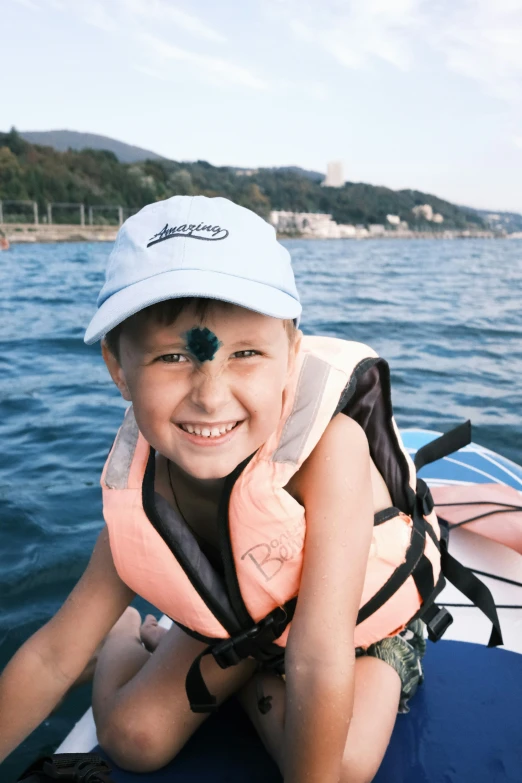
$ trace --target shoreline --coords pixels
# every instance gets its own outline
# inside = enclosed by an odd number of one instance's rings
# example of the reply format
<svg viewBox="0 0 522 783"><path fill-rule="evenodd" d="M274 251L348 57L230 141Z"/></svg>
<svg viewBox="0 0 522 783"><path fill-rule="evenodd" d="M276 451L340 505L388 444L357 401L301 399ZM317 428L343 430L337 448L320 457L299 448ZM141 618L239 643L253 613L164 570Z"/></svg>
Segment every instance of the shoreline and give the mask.
<svg viewBox="0 0 522 783"><path fill-rule="evenodd" d="M2 223L0 227L10 244L73 242L114 242L120 226L107 226L99 225L91 226L71 225L63 224L43 225L12 223Z"/></svg>
<svg viewBox="0 0 522 783"><path fill-rule="evenodd" d="M105 226L101 225L89 226L59 224L47 225L41 225L14 223L2 223L0 227L10 244L77 242L115 242L119 226ZM360 241L391 239L435 239L439 240L470 239L509 239L511 235L502 235L489 231L453 230L446 230L439 232L387 231L377 234L371 234L364 236L345 237L341 239ZM303 240L314 239L338 241L339 237L327 237L319 236L309 233L298 234L292 233L278 233L278 239L296 239ZM512 237L521 238L521 234Z"/></svg>

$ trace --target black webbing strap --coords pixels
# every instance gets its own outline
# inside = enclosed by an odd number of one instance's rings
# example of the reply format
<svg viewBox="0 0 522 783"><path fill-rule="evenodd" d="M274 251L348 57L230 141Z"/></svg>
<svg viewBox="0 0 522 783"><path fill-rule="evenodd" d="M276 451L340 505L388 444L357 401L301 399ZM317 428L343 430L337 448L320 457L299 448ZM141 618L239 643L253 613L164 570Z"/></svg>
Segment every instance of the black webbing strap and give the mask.
<svg viewBox="0 0 522 783"><path fill-rule="evenodd" d="M203 650L192 663L186 678L186 691L192 712L203 713L212 712L217 709L217 699L209 691L204 681L201 671L201 659L207 655L212 654L219 666L224 669L237 664L246 658L250 657L262 663L264 667L278 671L283 666L284 656L284 649L274 650L272 646L274 641L281 635L291 620L295 611L296 599L292 599L285 607L278 607L260 622L249 629L229 638L215 642Z"/></svg>
<svg viewBox="0 0 522 783"><path fill-rule="evenodd" d="M431 600L434 592L435 586L432 563L425 554L423 554L413 571L412 574L415 584L424 604Z"/></svg>
<svg viewBox="0 0 522 783"><path fill-rule="evenodd" d="M62 781L62 783L111 783L112 779L109 775L111 768L106 761L96 754L82 753L64 753L40 758L22 773L18 780L28 783L48 783L48 781Z"/></svg>
<svg viewBox="0 0 522 783"><path fill-rule="evenodd" d="M439 641L453 621L451 614L445 609L435 604L435 599L445 586L445 581L442 570L436 585L431 560L423 553L412 573L415 584L422 600L422 607L418 615L426 624L429 639L434 642ZM429 488L422 479L418 479L417 486L417 504L414 515L419 517L418 523L428 533L440 552L441 544L437 538L430 524L425 518L433 509L433 501Z"/></svg>
<svg viewBox="0 0 522 783"><path fill-rule="evenodd" d="M471 443L471 423L469 420L421 447L416 453L414 460L416 470L419 471L424 466L451 454Z"/></svg>
<svg viewBox="0 0 522 783"><path fill-rule="evenodd" d="M361 623L385 604L402 586L414 571L424 554L426 530L424 519L421 514L415 513L413 517L413 525L411 541L406 553L404 562L397 567L385 583L360 609L357 618L357 624Z"/></svg>
<svg viewBox="0 0 522 783"><path fill-rule="evenodd" d="M420 478L417 478L416 496L417 510L422 516L429 516L434 508L434 501L430 489L424 480Z"/></svg>
<svg viewBox="0 0 522 783"><path fill-rule="evenodd" d="M437 503L437 508L442 507L472 506L475 505L480 506L493 505L497 507L492 510L478 514L469 518L456 523L451 523L451 529L457 528L483 518L499 514L522 512L522 505L511 504L494 501L480 500L482 501L465 501L453 502Z"/></svg>
<svg viewBox="0 0 522 783"><path fill-rule="evenodd" d="M211 713L217 709L217 699L209 691L203 678L200 667L202 658L212 652L212 647L208 645L195 659L191 665L187 675L185 684L187 696L190 704L191 711L197 713Z"/></svg>
<svg viewBox="0 0 522 783"><path fill-rule="evenodd" d="M441 549L441 562L444 575L454 586L485 614L492 624L492 629L488 647L503 645L502 635L498 616L492 594L486 585L476 577L474 573L454 558L447 550L445 545Z"/></svg>

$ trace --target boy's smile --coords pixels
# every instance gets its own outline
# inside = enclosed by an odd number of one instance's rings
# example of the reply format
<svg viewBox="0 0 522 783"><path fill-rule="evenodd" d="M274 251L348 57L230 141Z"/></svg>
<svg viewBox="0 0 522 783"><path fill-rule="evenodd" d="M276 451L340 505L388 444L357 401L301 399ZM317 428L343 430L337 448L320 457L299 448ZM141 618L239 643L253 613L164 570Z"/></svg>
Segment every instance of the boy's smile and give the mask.
<svg viewBox="0 0 522 783"><path fill-rule="evenodd" d="M131 401L140 431L153 448L194 478L207 479L224 477L261 446L278 426L283 402L283 393L293 368L298 342L290 343L283 321L236 306L217 302L212 304L204 323L199 322L192 306L183 310L174 323L166 325L140 313L126 321L120 337L120 362L105 349L104 356L112 376L125 398Z"/></svg>

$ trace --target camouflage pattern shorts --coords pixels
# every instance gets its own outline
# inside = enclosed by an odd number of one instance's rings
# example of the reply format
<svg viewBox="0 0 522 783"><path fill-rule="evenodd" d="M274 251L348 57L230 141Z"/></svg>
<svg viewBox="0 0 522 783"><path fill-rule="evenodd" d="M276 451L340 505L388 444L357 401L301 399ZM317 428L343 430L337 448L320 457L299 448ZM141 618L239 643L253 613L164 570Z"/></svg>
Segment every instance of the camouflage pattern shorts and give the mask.
<svg viewBox="0 0 522 783"><path fill-rule="evenodd" d="M425 625L421 620L415 620L402 632L395 636L386 638L373 644L366 649L356 648L356 658L365 655L381 659L393 667L397 671L402 684L398 713L409 713L408 701L415 693L418 687L423 682L423 673L421 662L426 650Z"/></svg>

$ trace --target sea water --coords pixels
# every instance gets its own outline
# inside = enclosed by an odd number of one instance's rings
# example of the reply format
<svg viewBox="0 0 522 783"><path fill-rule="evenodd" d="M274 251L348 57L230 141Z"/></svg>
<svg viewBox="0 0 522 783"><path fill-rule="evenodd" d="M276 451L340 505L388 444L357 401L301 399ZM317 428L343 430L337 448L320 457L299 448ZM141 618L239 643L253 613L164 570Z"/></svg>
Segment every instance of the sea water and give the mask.
<svg viewBox="0 0 522 783"><path fill-rule="evenodd" d="M58 244L54 245L15 245L0 258L0 670L23 642L55 613L85 568L102 521L99 475L126 407L109 378L100 356L99 345L86 347L82 339L103 280L110 244ZM391 365L394 411L400 427L419 427L443 431L470 417L475 441L522 464L522 241L510 240L380 240L361 242L350 240L284 242L291 254L303 305L303 332L367 342ZM37 755L53 750L91 702L88 685L77 691L0 766L0 780L8 782ZM142 612L147 608L143 601L135 603Z"/></svg>

